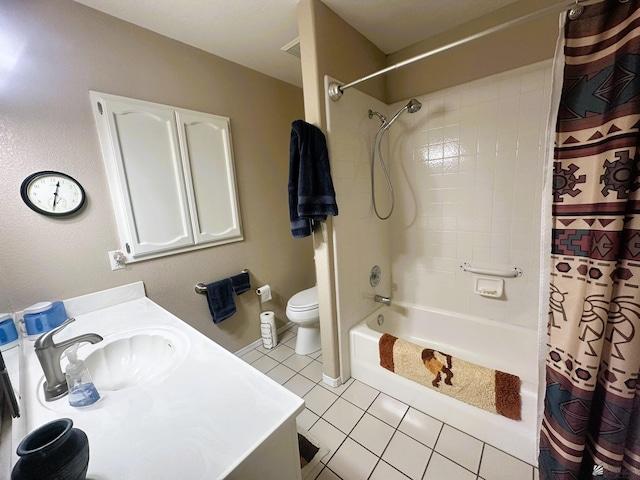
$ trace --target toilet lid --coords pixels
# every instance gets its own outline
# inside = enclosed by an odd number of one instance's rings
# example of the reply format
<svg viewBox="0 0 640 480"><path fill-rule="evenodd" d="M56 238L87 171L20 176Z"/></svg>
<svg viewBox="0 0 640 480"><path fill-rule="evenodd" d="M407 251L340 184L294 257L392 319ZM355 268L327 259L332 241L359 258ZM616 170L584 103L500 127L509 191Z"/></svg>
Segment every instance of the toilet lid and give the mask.
<svg viewBox="0 0 640 480"><path fill-rule="evenodd" d="M315 286L308 289L302 291L292 296L287 305L290 310L297 311L303 311L310 310L318 308L318 298L317 287Z"/></svg>

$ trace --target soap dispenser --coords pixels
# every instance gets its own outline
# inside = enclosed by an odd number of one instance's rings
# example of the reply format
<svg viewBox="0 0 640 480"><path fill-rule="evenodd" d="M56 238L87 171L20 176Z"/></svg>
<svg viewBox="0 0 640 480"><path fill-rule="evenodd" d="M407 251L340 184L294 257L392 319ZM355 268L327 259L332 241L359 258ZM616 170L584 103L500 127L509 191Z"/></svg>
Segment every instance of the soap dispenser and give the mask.
<svg viewBox="0 0 640 480"><path fill-rule="evenodd" d="M76 407L91 405L98 400L100 396L92 380L88 370L84 362L77 357L77 351L79 344L76 344L67 350L66 354L69 362L65 370L68 387L68 397L70 405Z"/></svg>

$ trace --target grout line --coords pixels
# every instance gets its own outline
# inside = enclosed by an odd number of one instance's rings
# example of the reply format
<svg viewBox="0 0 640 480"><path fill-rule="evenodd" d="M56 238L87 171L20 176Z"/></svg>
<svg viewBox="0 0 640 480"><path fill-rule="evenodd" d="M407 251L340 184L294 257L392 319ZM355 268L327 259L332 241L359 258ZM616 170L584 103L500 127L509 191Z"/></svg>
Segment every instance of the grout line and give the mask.
<svg viewBox="0 0 640 480"><path fill-rule="evenodd" d="M480 471L480 467L481 469L484 453L486 447L486 443L484 441L482 445L481 453L479 461L476 472L479 477Z"/></svg>

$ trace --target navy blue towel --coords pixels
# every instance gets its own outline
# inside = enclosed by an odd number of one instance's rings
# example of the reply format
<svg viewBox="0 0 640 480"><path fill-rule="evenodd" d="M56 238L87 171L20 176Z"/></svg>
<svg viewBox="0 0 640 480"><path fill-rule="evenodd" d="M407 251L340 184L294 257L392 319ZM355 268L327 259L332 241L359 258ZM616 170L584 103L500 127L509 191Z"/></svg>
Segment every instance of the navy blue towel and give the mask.
<svg viewBox="0 0 640 480"><path fill-rule="evenodd" d="M251 289L249 273L248 272L244 272L237 275L230 277L232 282L232 287L235 294L239 295Z"/></svg>
<svg viewBox="0 0 640 480"><path fill-rule="evenodd" d="M236 311L236 306L233 297L233 287L231 278L228 278L206 285L206 294L210 312L214 323L217 324L233 315Z"/></svg>
<svg viewBox="0 0 640 480"><path fill-rule="evenodd" d="M325 136L321 130L315 126L301 120L297 120L292 123L290 150L290 163L288 189L291 230L294 238L302 238L310 235L312 230L311 221L325 221L328 215L338 216L338 209L330 169L330 165Z"/></svg>

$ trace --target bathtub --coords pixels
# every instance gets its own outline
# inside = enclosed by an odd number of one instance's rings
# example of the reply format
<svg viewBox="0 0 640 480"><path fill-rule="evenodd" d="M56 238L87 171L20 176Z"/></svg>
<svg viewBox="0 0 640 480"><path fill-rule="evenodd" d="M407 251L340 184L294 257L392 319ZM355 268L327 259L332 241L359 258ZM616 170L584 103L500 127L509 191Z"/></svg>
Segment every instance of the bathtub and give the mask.
<svg viewBox="0 0 640 480"><path fill-rule="evenodd" d="M475 317L451 314L447 312L424 309L416 306L395 304L390 307L382 306L350 330L350 346L351 376L447 424L496 447L530 464L537 465L537 389L538 379L537 332L529 329ZM383 332L419 345L447 353L459 359L519 376L521 380L522 420L515 421L456 400L380 367L378 341Z"/></svg>

